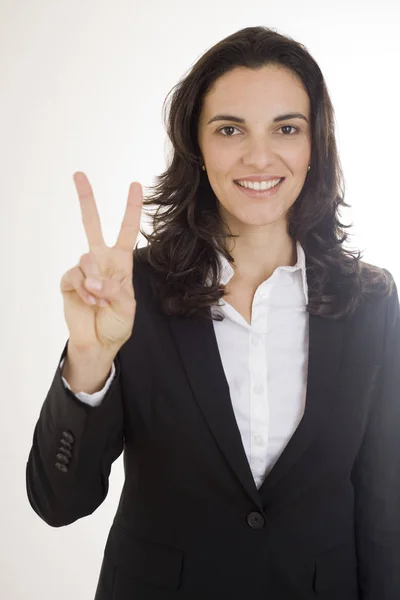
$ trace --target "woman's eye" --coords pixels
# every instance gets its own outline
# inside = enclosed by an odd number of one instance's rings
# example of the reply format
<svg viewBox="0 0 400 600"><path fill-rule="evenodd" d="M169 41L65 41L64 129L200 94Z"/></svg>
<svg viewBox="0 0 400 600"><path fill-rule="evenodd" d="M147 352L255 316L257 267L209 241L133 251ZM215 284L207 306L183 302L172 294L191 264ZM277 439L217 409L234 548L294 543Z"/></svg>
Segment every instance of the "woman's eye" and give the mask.
<svg viewBox="0 0 400 600"><path fill-rule="evenodd" d="M295 131L295 133L299 131L297 127L293 126L285 125L287 126L283 126L279 129L294 129ZM294 135L294 133L290 134L288 135Z"/></svg>
<svg viewBox="0 0 400 600"><path fill-rule="evenodd" d="M226 126L221 128L217 131L220 132L224 131L222 130L233 129L237 129L236 127L230 126ZM231 137L233 136L222 134L226 137Z"/></svg>
<svg viewBox="0 0 400 600"><path fill-rule="evenodd" d="M288 129L292 129L295 131L292 133L284 133L284 136L289 137L296 134L299 130L296 126L285 125L280 128L281 130ZM224 126L218 130L218 133L221 132L228 130L239 130L235 127L233 126ZM226 137L232 137L234 136L225 133L221 134Z"/></svg>

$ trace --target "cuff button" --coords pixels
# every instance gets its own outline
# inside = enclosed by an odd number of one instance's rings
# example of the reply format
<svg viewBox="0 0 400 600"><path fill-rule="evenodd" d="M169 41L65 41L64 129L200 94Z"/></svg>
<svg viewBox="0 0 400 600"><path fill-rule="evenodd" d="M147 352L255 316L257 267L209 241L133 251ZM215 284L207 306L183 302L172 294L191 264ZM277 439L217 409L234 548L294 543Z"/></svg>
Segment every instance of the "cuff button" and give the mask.
<svg viewBox="0 0 400 600"><path fill-rule="evenodd" d="M57 462L56 464L55 462L56 469L57 467L60 471L64 472L66 472L68 471L68 467L67 469L66 465L62 464Z"/></svg>
<svg viewBox="0 0 400 600"><path fill-rule="evenodd" d="M68 457L63 454L59 453L56 456L60 463L67 464L70 462Z"/></svg>
<svg viewBox="0 0 400 600"><path fill-rule="evenodd" d="M72 452L68 449L62 446L60 446L58 450L61 453L70 458L72 458Z"/></svg>
<svg viewBox="0 0 400 600"><path fill-rule="evenodd" d="M63 438L67 441L72 444L74 443L75 439L71 432L67 431L63 431L62 434Z"/></svg>

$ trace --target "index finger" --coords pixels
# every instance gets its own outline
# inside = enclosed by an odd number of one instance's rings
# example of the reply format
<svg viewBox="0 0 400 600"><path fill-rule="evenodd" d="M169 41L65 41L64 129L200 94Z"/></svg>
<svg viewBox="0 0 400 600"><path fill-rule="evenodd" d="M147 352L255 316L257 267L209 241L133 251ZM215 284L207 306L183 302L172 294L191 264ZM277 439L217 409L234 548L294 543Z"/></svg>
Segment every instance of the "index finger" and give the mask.
<svg viewBox="0 0 400 600"><path fill-rule="evenodd" d="M102 233L101 224L99 215L94 197L92 188L86 175L82 172L76 172L73 177L78 194L81 209L82 219L89 245L90 251L96 246L105 246L105 242Z"/></svg>

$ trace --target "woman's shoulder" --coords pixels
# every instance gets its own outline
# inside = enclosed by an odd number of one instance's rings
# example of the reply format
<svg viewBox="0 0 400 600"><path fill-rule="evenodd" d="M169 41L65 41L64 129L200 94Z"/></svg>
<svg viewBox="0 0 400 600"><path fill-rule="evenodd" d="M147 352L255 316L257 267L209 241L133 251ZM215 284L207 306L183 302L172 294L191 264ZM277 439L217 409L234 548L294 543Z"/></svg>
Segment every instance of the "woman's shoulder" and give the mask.
<svg viewBox="0 0 400 600"><path fill-rule="evenodd" d="M396 284L392 273L388 269L360 260L360 275L364 294L372 297L385 298L392 297L393 293L396 292Z"/></svg>

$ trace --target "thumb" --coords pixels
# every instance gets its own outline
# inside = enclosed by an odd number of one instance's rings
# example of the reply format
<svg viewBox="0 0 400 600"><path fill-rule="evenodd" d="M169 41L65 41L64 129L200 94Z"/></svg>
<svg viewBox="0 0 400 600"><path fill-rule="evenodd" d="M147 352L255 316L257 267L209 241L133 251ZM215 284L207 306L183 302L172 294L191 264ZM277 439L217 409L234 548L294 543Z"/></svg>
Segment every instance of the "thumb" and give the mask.
<svg viewBox="0 0 400 600"><path fill-rule="evenodd" d="M126 317L131 317L135 309L136 303L132 284L130 287L125 286L119 281L115 279L104 279L100 280L101 284L101 289L99 290L92 287L90 278L85 280L85 286L92 295L99 299L105 300L119 315Z"/></svg>

